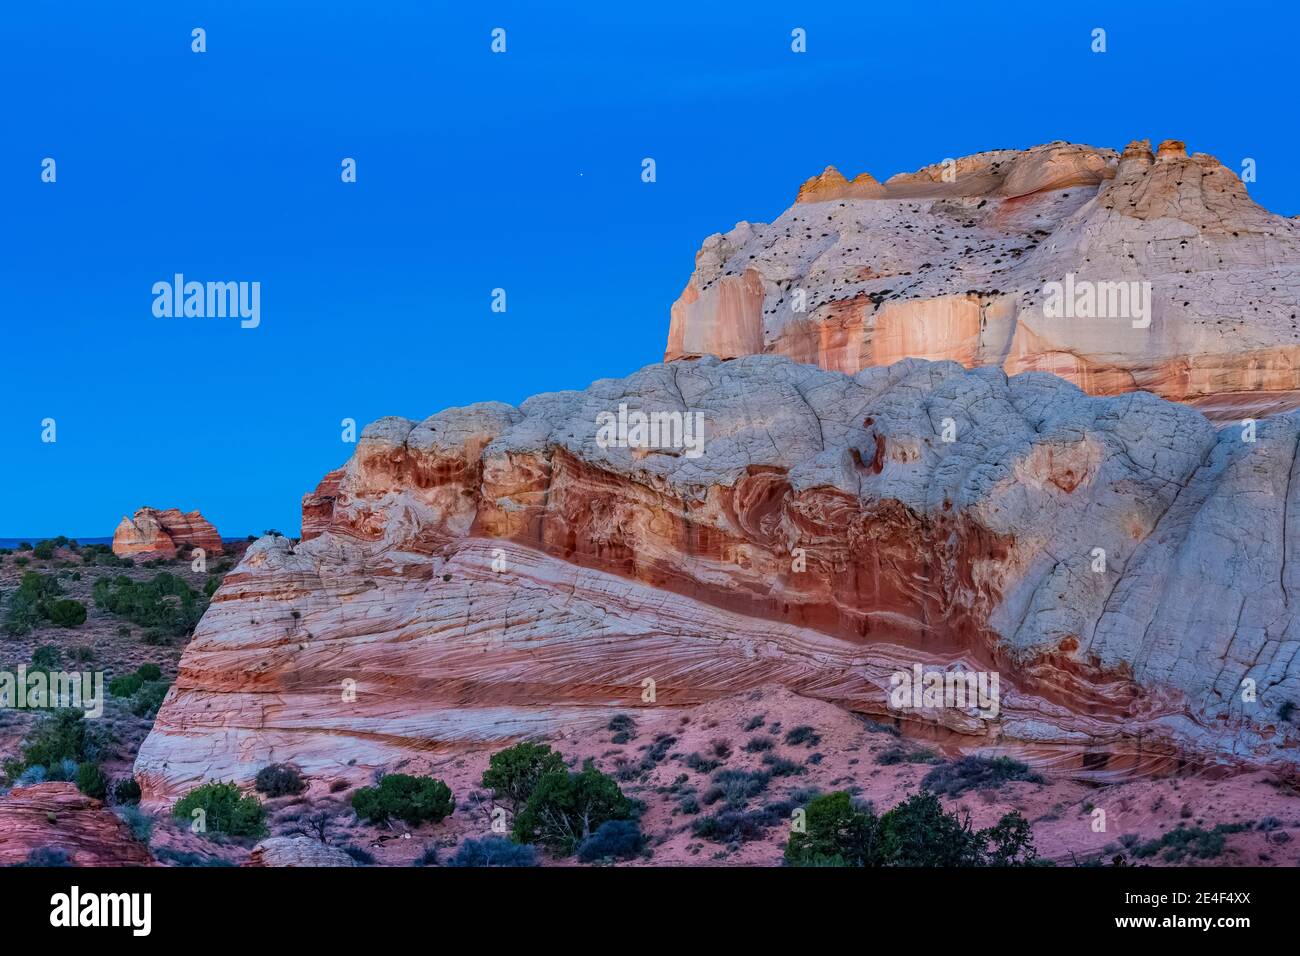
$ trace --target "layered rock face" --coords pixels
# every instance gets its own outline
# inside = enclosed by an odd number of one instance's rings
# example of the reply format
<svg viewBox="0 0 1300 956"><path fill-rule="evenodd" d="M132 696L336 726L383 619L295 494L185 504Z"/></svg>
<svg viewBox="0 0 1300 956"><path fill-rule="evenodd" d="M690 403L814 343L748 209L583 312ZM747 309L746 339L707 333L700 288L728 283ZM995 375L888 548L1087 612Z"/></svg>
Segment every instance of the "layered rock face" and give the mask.
<svg viewBox="0 0 1300 956"><path fill-rule="evenodd" d="M1076 772L1115 776L1183 761L1295 769L1300 729L1277 716L1284 701L1300 701L1300 636L1288 601L1300 586L1300 538L1289 529L1300 416L1218 431L1197 411L1142 392L1095 398L1055 376L912 359L847 375L766 355L662 364L579 391L538 395L518 407L492 403L445 411L419 423L390 417L368 427L352 459L304 499L303 542L267 537L254 544L213 597L135 766L149 805L161 805L208 778L248 781L267 762L292 759L309 775L358 776L463 747L597 727L627 709L687 707L772 684L858 712L896 720L971 749L1016 743ZM890 700L897 676L916 667L997 675L1001 696L994 708ZM637 412L649 414L657 436L638 428Z"/></svg>
<svg viewBox="0 0 1300 956"><path fill-rule="evenodd" d="M1188 156L1182 142L1165 141L1154 156L1147 140L1116 151L1058 142L1023 150L997 150L946 162L878 183L865 173L851 182L832 168L803 184L795 204L771 224L743 222L704 241L689 283L673 307L666 359L772 353L848 373L913 357L999 367L1010 373L1050 370L1098 396L1145 389L1171 400L1195 404L1213 418L1224 420L1288 410L1300 404L1300 223L1267 212L1251 200L1237 174L1206 154ZM1064 303L1051 287L1063 285Z"/></svg>
<svg viewBox="0 0 1300 956"><path fill-rule="evenodd" d="M148 507L137 510L133 518L123 517L115 531L112 546L113 552L120 557L145 558L174 558L179 548L202 548L208 556L222 553L221 538L214 526L197 511L183 513L176 509L161 511Z"/></svg>
<svg viewBox="0 0 1300 956"><path fill-rule="evenodd" d="M81 794L73 783L51 782L15 789L0 799L0 865L8 866L28 863L34 850L45 852L45 858L32 860L48 866L57 858L72 866L130 866L149 865L153 862L145 846L134 839L129 828L99 801Z"/></svg>

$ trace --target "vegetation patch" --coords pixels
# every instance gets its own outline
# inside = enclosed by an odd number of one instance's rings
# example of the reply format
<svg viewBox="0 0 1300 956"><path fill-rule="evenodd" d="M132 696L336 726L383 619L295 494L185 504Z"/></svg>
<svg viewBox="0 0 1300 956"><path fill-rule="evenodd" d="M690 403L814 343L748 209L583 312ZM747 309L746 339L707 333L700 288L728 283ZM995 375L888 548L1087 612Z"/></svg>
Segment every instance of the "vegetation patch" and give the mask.
<svg viewBox="0 0 1300 956"><path fill-rule="evenodd" d="M936 794L956 797L970 790L997 789L1006 783L1016 781L1046 783L1041 775L1031 772L1027 765L1008 757L987 758L976 756L966 756L937 767L927 773L921 784L924 789Z"/></svg>

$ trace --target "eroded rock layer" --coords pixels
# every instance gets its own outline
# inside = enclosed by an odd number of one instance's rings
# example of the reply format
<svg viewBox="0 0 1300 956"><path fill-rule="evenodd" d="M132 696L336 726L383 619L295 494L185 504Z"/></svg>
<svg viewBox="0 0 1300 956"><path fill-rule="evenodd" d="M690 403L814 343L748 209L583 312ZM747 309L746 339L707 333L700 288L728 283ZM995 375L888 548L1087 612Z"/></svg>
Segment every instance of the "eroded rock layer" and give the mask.
<svg viewBox="0 0 1300 956"><path fill-rule="evenodd" d="M120 557L145 558L174 558L179 548L202 548L207 555L222 554L222 542L216 528L197 511L183 513L176 509L158 510L148 507L137 510L132 518L123 517L115 531L112 546L114 553Z"/></svg>
<svg viewBox="0 0 1300 956"><path fill-rule="evenodd" d="M689 706L771 683L851 709L938 729L979 747L1015 740L1056 754L1055 765L1111 774L1188 760L1294 768L1300 729L1278 714L1300 698L1300 635L1289 602L1300 590L1300 537L1290 532L1299 417L1286 415L1219 433L1198 411L1139 392L1099 399L1052 375L911 360L846 375L772 356L657 364L627 378L534 397L517 408L495 403L448 410L421 422L385 418L367 428L353 458L304 499L303 541L269 536L254 544L214 596L135 766L148 803L164 803L204 779L248 780L267 762L292 759L309 774L364 775L424 752L599 726L627 708ZM998 707L900 706L889 698L894 675L917 666L998 674ZM700 415L703 447L621 447L601 425L621 410Z"/></svg>
<svg viewBox="0 0 1300 956"><path fill-rule="evenodd" d="M1059 142L1024 150L997 150L945 162L878 183L865 173L851 182L831 167L802 186L795 204L771 224L743 222L705 240L686 288L673 307L665 359L771 353L849 373L911 357L1057 374L1095 395L1146 389L1174 401L1193 403L1219 420L1274 413L1300 405L1300 222L1271 214L1254 203L1237 175L1210 155L1188 155L1181 142L1165 141L1154 156L1144 140L1119 152ZM1053 299L1048 284L1068 281L1074 308Z"/></svg>
<svg viewBox="0 0 1300 956"><path fill-rule="evenodd" d="M12 790L0 799L0 866L21 865L130 866L151 865L153 861L145 845L135 840L129 828L98 800L82 795L73 783L49 782Z"/></svg>

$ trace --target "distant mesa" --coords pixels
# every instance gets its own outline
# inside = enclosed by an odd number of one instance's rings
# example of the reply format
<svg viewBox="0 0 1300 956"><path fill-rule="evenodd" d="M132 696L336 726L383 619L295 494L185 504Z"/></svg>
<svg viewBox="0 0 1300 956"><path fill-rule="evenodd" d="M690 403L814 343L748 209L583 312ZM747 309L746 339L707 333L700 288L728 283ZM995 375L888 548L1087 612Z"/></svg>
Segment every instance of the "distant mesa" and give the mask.
<svg viewBox="0 0 1300 956"><path fill-rule="evenodd" d="M196 510L184 514L176 508L161 511L146 506L136 511L133 518L123 517L113 536L112 550L116 556L147 559L175 557L179 548L201 548L209 555L222 554L222 543L217 529Z"/></svg>

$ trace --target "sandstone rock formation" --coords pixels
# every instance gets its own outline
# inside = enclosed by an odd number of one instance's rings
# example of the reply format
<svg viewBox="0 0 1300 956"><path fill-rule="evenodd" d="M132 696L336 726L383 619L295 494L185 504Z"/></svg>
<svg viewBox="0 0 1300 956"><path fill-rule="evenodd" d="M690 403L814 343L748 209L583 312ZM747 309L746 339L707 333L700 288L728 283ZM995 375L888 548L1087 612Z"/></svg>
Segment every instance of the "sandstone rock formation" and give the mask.
<svg viewBox="0 0 1300 956"><path fill-rule="evenodd" d="M262 840L253 849L247 866L293 867L355 867L357 863L349 854L340 848L329 846L309 837L299 836L295 837L273 837Z"/></svg>
<svg viewBox="0 0 1300 956"><path fill-rule="evenodd" d="M1259 208L1234 172L1206 154L1187 155L1183 143L1170 140L1153 155L1146 140L1116 151L1058 142L1023 150L999 150L951 160L878 183L865 173L851 182L831 167L802 186L795 204L771 224L743 222L705 240L686 288L673 308L665 359L770 353L848 373L912 357L1058 374L1097 396L1142 389L1199 407L1213 418L1225 420L1286 410L1300 405L1300 223ZM1062 310L1051 305L1048 283L1064 283L1068 274L1080 294L1097 297L1092 310ZM1142 283L1150 283L1145 319L1120 295L1146 295Z"/></svg>
<svg viewBox="0 0 1300 956"><path fill-rule="evenodd" d="M149 805L162 805L207 778L248 782L265 763L291 758L308 775L363 778L416 756L526 736L594 729L629 707L689 707L766 684L960 740L970 749L1017 743L1081 774L1118 776L1179 761L1295 769L1300 729L1278 713L1300 699L1300 625L1288 602L1300 589L1300 535L1291 533L1300 414L1218 432L1197 410L1141 392L1094 398L1056 376L912 359L847 375L764 355L653 365L627 378L533 397L517 408L495 402L445 411L420 422L388 417L367 427L352 459L304 499L303 542L268 536L252 546L212 599L134 768ZM889 699L893 675L917 666L999 673L1001 704L994 716L966 707L895 708ZM623 447L602 439L602 415L631 411L701 414L706 444L698 457L678 447ZM1036 174L1051 181L1084 175L1088 161L1066 157Z"/></svg>
<svg viewBox="0 0 1300 956"><path fill-rule="evenodd" d="M214 526L197 511L183 513L176 509L161 511L146 507L137 510L133 518L123 517L115 531L112 546L113 551L117 556L147 559L175 557L178 548L201 548L210 556L222 553L221 538Z"/></svg>
<svg viewBox="0 0 1300 956"><path fill-rule="evenodd" d="M44 866L60 858L68 865L87 866L140 866L154 863L146 847L134 839L129 828L99 801L81 794L73 783L50 782L17 789L0 798L0 865L10 866L28 862L34 851L42 851Z"/></svg>

